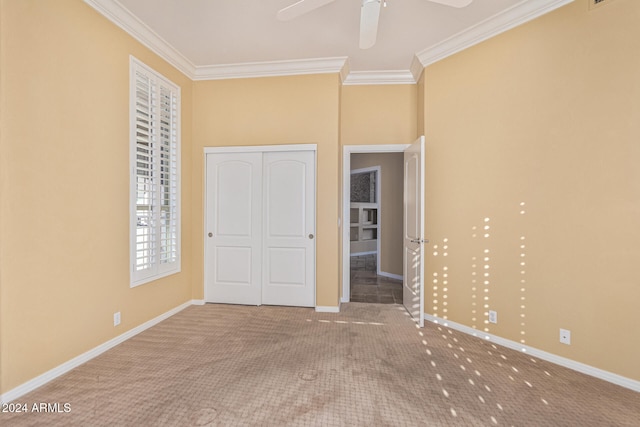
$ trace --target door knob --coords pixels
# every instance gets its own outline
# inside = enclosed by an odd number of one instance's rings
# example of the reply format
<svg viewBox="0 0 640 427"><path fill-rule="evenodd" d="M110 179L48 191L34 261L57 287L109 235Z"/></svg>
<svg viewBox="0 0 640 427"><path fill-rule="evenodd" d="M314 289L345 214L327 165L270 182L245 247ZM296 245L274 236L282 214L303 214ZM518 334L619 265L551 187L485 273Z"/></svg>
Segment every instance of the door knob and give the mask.
<svg viewBox="0 0 640 427"><path fill-rule="evenodd" d="M309 234L308 237L309 239L313 239L314 237L314 235L313 234Z"/></svg>
<svg viewBox="0 0 640 427"><path fill-rule="evenodd" d="M211 232L209 232L208 235L208 237L213 237L213 233Z"/></svg>

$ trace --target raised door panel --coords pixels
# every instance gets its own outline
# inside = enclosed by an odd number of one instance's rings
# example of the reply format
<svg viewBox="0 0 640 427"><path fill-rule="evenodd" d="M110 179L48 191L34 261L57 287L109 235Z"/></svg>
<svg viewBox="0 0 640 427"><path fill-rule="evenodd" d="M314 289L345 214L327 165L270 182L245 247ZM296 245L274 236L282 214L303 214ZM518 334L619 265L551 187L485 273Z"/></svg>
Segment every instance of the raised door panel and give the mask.
<svg viewBox="0 0 640 427"><path fill-rule="evenodd" d="M211 302L257 305L261 304L261 258L262 224L261 220L262 204L262 153L221 153L207 155L206 233L205 274L205 300Z"/></svg>
<svg viewBox="0 0 640 427"><path fill-rule="evenodd" d="M263 187L264 191L263 200L265 210L264 221L264 247L263 288L262 295L264 304L299 306L315 306L315 154L309 150L299 152L265 152L263 165L264 177Z"/></svg>

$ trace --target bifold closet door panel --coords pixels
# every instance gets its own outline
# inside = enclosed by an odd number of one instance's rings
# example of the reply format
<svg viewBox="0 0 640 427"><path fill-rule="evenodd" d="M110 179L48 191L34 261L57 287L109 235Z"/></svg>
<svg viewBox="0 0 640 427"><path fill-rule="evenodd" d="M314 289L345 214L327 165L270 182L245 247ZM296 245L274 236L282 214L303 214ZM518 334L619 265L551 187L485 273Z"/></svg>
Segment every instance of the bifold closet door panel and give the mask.
<svg viewBox="0 0 640 427"><path fill-rule="evenodd" d="M296 151L294 152L265 152L263 159L263 262L262 303L274 305L307 306L311 307L315 305L315 153L311 151Z"/></svg>
<svg viewBox="0 0 640 427"><path fill-rule="evenodd" d="M261 304L262 254L262 153L218 153L207 155L205 240L206 244L205 273L205 299L209 302L255 305Z"/></svg>

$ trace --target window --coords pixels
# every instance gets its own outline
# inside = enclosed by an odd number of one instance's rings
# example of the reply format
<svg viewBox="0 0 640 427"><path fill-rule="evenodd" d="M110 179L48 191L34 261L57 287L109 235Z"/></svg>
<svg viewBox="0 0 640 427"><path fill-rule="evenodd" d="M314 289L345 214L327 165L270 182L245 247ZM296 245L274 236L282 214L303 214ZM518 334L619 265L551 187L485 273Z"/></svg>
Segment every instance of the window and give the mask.
<svg viewBox="0 0 640 427"><path fill-rule="evenodd" d="M131 264L131 288L180 271L180 89L175 85L131 56L130 65L130 132L131 168L130 189L131 221L130 230L131 248L130 252Z"/></svg>

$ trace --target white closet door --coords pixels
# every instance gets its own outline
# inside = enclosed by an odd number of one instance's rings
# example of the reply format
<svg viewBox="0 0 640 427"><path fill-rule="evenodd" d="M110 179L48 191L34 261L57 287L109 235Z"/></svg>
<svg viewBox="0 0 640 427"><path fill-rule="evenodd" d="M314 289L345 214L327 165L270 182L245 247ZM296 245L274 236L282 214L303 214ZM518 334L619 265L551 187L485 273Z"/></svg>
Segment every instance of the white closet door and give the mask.
<svg viewBox="0 0 640 427"><path fill-rule="evenodd" d="M263 173L263 216L263 271L262 300L263 304L311 307L315 304L315 153L311 151L299 151L295 152L264 152Z"/></svg>
<svg viewBox="0 0 640 427"><path fill-rule="evenodd" d="M205 300L211 302L259 305L261 301L262 199L262 153L221 153L207 155L207 172L206 217Z"/></svg>

